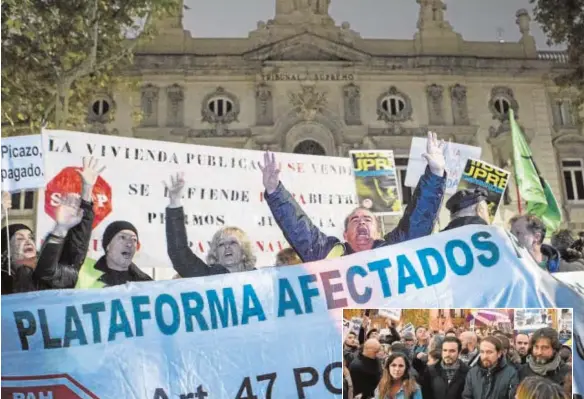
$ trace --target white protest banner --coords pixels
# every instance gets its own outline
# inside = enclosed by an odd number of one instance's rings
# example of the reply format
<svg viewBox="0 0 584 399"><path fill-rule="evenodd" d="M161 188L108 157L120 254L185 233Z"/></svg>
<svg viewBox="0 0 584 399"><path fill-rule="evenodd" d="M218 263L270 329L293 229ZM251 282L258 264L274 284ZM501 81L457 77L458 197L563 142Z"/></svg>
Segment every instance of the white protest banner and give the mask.
<svg viewBox="0 0 584 399"><path fill-rule="evenodd" d="M36 135L19 136L2 138L1 147L2 164L1 175L1 181L2 191L14 192L15 191L41 188L45 186L44 169L44 165L42 153L42 139L40 134Z"/></svg>
<svg viewBox="0 0 584 399"><path fill-rule="evenodd" d="M415 329L414 325L410 322L409 322L401 329L400 334L410 333L414 334L415 333Z"/></svg>
<svg viewBox="0 0 584 399"><path fill-rule="evenodd" d="M575 308L584 309L584 297L540 268L524 249L515 247L504 230L493 226L466 226L435 235L345 257L302 265L191 279L129 284L106 289L46 291L5 296L2 300L2 395L34 389L44 377L57 390L57 375L86 389L84 397L117 398L169 398L204 390L211 398L228 399L255 395L264 398L309 397L319 398L340 397L342 376L341 371L342 308ZM584 367L580 352L574 351L574 381L576 393L583 393ZM581 311L574 319L575 341L584 325ZM281 356L284 346L288 355Z"/></svg>
<svg viewBox="0 0 584 399"><path fill-rule="evenodd" d="M478 147L449 142L447 145L445 153L447 178L446 191L447 194L454 194L457 190L458 185L468 159L471 158L480 159L482 148ZM416 187L420 178L423 174L427 164L424 158L422 158L422 154L426 152L427 138L415 137L412 140L406 173L405 185L408 187Z"/></svg>
<svg viewBox="0 0 584 399"><path fill-rule="evenodd" d="M185 197L183 201L188 238L195 253L205 261L212 235L222 227L235 226L244 230L249 236L260 267L275 265L275 255L282 249L288 246L265 201L261 172L258 165L263 162L263 152L193 145L72 132L46 130L44 134L47 183L47 190L39 195L37 237L43 237L54 225L53 215L62 193L81 190L81 182L74 168L80 166L84 156L98 156L107 168L94 187L94 205L96 216L90 249L98 253L89 256L95 259L102 253L101 239L105 228L113 221L125 220L134 224L138 231L140 248L133 262L141 268L171 267L167 253L165 226L165 212L168 202L163 181L169 181L169 175L185 172ZM280 179L317 226L326 234L342 236L344 216L357 206L351 163L348 158L341 158L279 153L275 155L281 167Z"/></svg>
<svg viewBox="0 0 584 399"><path fill-rule="evenodd" d="M358 335L363 322L363 319L358 317L352 317L351 320L350 327L350 331Z"/></svg>
<svg viewBox="0 0 584 399"><path fill-rule="evenodd" d="M395 321L399 321L401 318L401 309L379 309L378 314L383 317L388 318Z"/></svg>
<svg viewBox="0 0 584 399"><path fill-rule="evenodd" d="M343 337L345 337L350 331L350 321L346 319L343 319Z"/></svg>

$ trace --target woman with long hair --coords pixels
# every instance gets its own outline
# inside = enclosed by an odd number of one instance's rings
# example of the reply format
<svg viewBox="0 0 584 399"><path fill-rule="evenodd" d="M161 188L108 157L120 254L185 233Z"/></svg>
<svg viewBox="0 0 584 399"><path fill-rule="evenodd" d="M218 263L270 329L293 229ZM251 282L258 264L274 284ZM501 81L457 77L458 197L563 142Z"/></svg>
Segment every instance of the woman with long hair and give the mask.
<svg viewBox="0 0 584 399"><path fill-rule="evenodd" d="M517 388L515 399L569 399L571 395L566 394L563 388L559 385L546 378L536 376L538 377L529 377L524 379Z"/></svg>
<svg viewBox="0 0 584 399"><path fill-rule="evenodd" d="M375 394L375 399L422 399L422 393L414 378L410 373L410 365L406 356L400 352L395 352L390 355L385 363L382 377Z"/></svg>

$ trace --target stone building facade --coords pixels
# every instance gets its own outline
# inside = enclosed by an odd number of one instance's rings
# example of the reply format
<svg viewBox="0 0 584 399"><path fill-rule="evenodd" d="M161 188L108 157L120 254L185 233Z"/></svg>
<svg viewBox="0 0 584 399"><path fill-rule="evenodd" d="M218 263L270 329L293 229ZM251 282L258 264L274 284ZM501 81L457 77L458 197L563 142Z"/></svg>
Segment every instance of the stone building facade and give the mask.
<svg viewBox="0 0 584 399"><path fill-rule="evenodd" d="M412 136L425 136L427 130L436 131L442 139L483 147L483 160L509 168L511 145L507 111L513 109L530 142L539 167L562 204L566 226L584 231L584 136L571 103L574 93L554 86L553 76L569 68L565 52L538 51L530 31L530 17L525 9L516 13L519 40L515 42L466 42L445 19L445 6L441 0L419 0L418 29L412 40L364 39L346 21L339 25L328 14L330 0L276 0L276 12L273 20L259 22L246 38L194 38L182 27L182 15L159 21L157 38L137 49L134 66L126 73L140 79L141 87L138 92L112 91L91 99L88 104L88 119L98 133L226 147L344 156L352 149L365 148L394 149L403 180ZM511 186L498 223L503 223L517 211L515 187ZM32 211L14 210L16 216L27 219ZM412 191L404 187L402 191L406 204ZM137 111L142 115L139 123L134 117ZM395 220L387 217L386 224L393 225ZM448 220L445 214L441 218L442 226Z"/></svg>

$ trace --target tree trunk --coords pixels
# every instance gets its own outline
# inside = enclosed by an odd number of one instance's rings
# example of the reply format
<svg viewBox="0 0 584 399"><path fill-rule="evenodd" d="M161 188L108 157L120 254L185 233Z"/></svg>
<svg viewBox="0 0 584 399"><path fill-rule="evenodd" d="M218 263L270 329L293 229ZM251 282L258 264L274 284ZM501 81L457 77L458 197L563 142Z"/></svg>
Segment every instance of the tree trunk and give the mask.
<svg viewBox="0 0 584 399"><path fill-rule="evenodd" d="M59 84L57 87L56 101L55 108L55 127L59 129L65 128L67 123L68 118L69 106L69 90L70 86L66 84Z"/></svg>

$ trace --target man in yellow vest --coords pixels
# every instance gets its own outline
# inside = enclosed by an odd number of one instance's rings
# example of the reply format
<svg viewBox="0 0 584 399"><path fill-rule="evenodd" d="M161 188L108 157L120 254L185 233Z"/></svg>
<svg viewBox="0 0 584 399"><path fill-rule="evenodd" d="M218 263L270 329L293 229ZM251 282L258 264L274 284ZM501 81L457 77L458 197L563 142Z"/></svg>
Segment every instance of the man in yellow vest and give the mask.
<svg viewBox="0 0 584 399"><path fill-rule="evenodd" d="M135 226L129 222L125 221L117 221L110 223L104 232L102 239L102 243L105 254L96 261L92 259L87 259L80 270L76 288L100 288L124 284L128 282L152 281L152 278L140 270L132 261L138 247L138 232Z"/></svg>
<svg viewBox="0 0 584 399"><path fill-rule="evenodd" d="M380 228L373 213L364 207L357 208L345 218L344 243L335 237L325 235L311 221L292 196L279 181L279 171L273 154L265 153L264 163L261 167L266 200L275 219L282 230L285 237L304 262L308 262L338 257L357 252L364 251L429 235L432 231L444 196L446 181L444 149L444 141L439 143L435 133L428 132L427 151L423 156L429 164L415 189L413 197L397 227L381 238Z"/></svg>

